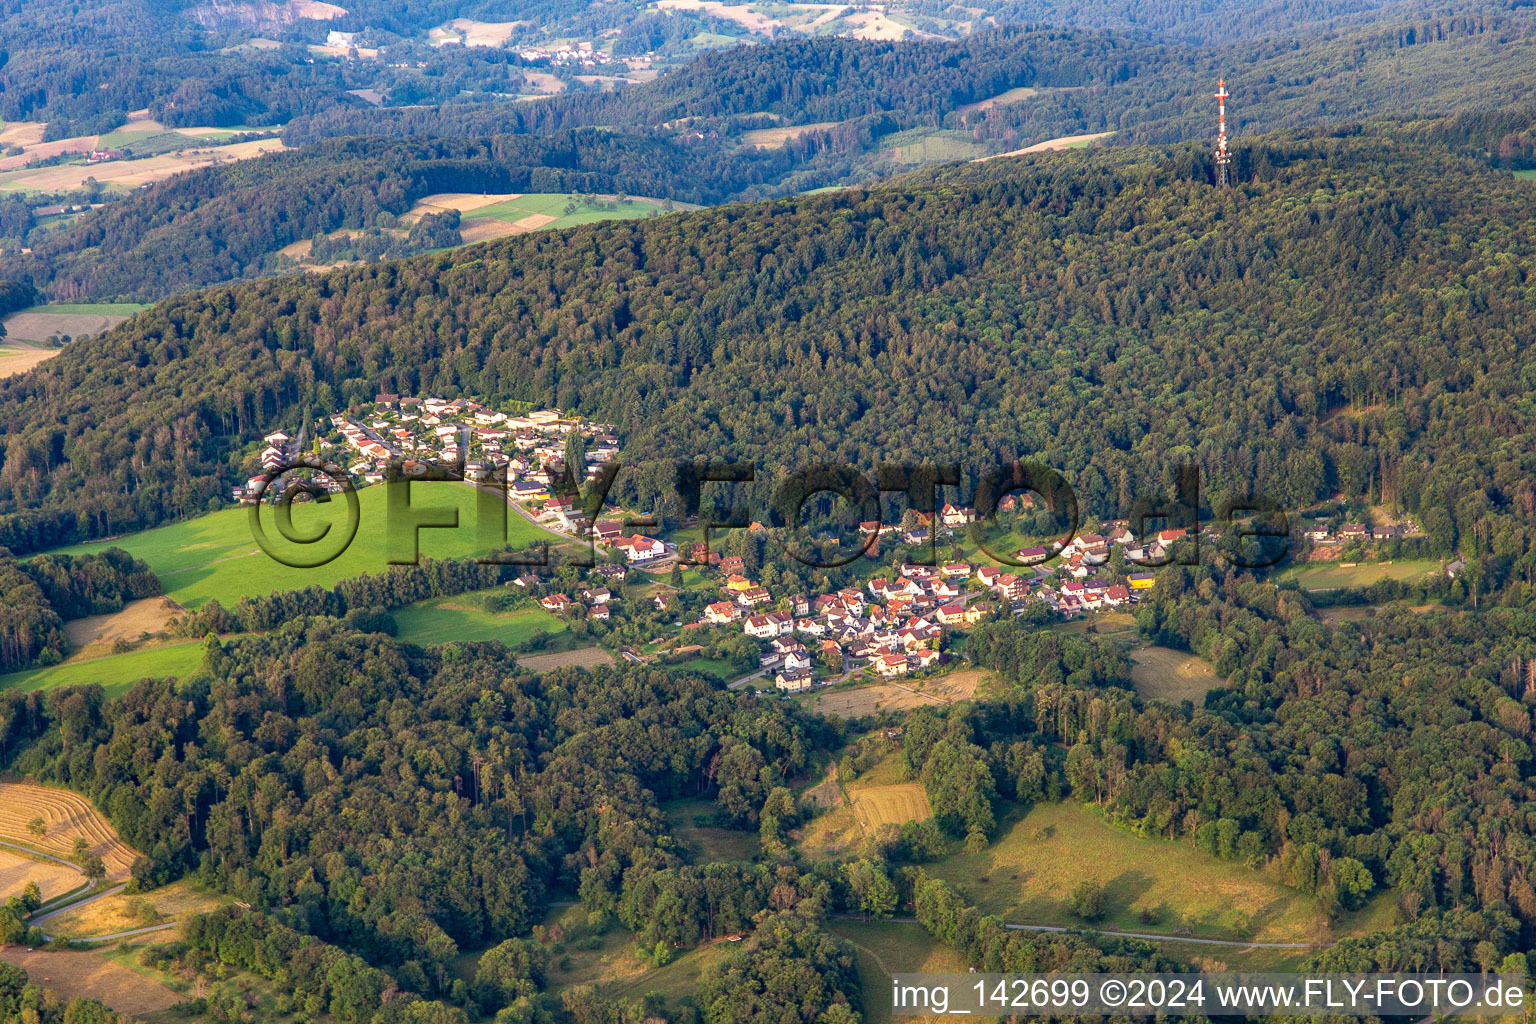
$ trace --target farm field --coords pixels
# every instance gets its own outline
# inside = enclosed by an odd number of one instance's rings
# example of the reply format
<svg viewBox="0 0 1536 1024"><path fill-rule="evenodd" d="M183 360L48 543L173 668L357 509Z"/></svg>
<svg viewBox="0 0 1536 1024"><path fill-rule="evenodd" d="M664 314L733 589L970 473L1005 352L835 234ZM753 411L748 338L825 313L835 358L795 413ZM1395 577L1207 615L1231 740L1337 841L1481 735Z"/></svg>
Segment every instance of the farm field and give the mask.
<svg viewBox="0 0 1536 1024"><path fill-rule="evenodd" d="M498 641L512 647L541 632L551 633L565 630L566 622L536 605L499 613L488 612L479 603L484 597L503 592L501 587L448 597L429 599L392 612L399 627L397 640L423 645L455 641Z"/></svg>
<svg viewBox="0 0 1536 1024"><path fill-rule="evenodd" d="M973 159L980 157L985 151L984 147L974 141L967 132L949 130L915 129L889 136L884 142L883 155L903 164L912 164Z"/></svg>
<svg viewBox="0 0 1536 1024"><path fill-rule="evenodd" d="M180 881L137 896L121 893L78 906L45 922L48 933L73 938L86 938L119 932L180 919L191 914L213 911L225 901L216 896L196 890L188 882ZM163 940L168 936L162 934L156 938Z"/></svg>
<svg viewBox="0 0 1536 1024"><path fill-rule="evenodd" d="M16 342L42 342L53 337L77 339L86 335L98 335L117 325L148 306L132 303L103 303L99 304L59 304L35 306L18 311L5 318L6 339L1 344ZM43 349L49 356L58 350Z"/></svg>
<svg viewBox="0 0 1536 1024"><path fill-rule="evenodd" d="M0 901L20 895L28 882L36 882L45 902L77 889L87 881L83 875L70 867L29 857L0 848Z"/></svg>
<svg viewBox="0 0 1536 1024"><path fill-rule="evenodd" d="M85 798L71 791L27 783L0 783L0 838L66 859L71 856L76 837L85 837L92 845L92 852L99 856L106 867L108 880L115 881L127 878L137 853L120 841L111 825ZM42 818L46 831L42 836L35 835L26 827L34 818Z"/></svg>
<svg viewBox="0 0 1536 1024"><path fill-rule="evenodd" d="M325 565L310 569L285 566L262 552L251 535L250 507L224 509L201 517L110 540L59 549L75 554L117 546L146 561L161 579L167 596L184 607L195 610L213 598L230 607L242 597L313 586L330 587L342 579L388 571L386 486L373 486L357 491L360 518L356 537L343 553ZM487 553L478 542L476 489L456 482L413 484L410 499L413 508L457 508L460 526L456 529L422 529L419 534L419 555L434 558L465 558ZM306 503L293 507L294 528L307 534L330 522L339 536L346 519L346 502L338 498L326 504ZM508 543L521 548L541 539L564 539L535 526L510 509L507 515ZM285 543L272 526L272 509L262 506L262 521L277 550L293 550L298 557L310 557L306 549L277 548Z"/></svg>
<svg viewBox="0 0 1536 1024"><path fill-rule="evenodd" d="M1349 605L1319 608L1315 611L1319 620L1334 626L1343 622L1353 622L1365 620L1376 613L1390 609L1406 609L1415 614L1425 614L1440 610L1445 610L1446 606L1438 602L1415 605L1411 605L1404 601L1395 601L1377 605Z"/></svg>
<svg viewBox="0 0 1536 1024"><path fill-rule="evenodd" d="M1536 181L1536 169L1530 170L1514 171L1516 177L1525 180Z"/></svg>
<svg viewBox="0 0 1536 1024"><path fill-rule="evenodd" d="M1095 141L1113 134L1112 130L1104 132L1065 136L1048 140L1023 148L981 158L983 160L1062 150L1083 148Z"/></svg>
<svg viewBox="0 0 1536 1024"><path fill-rule="evenodd" d="M956 107L955 112L962 115L975 112L983 112L995 106L1007 105L1036 97L1040 94L1041 90L1028 86L1014 88L986 99Z"/></svg>
<svg viewBox="0 0 1536 1024"><path fill-rule="evenodd" d="M1310 563L1291 566L1279 574L1278 581L1295 581L1305 590L1315 591L1367 586L1384 579L1404 581L1417 579L1440 568L1440 562L1428 559L1402 559L1384 563L1364 562L1351 566L1334 563Z"/></svg>
<svg viewBox="0 0 1536 1024"><path fill-rule="evenodd" d="M601 648L594 646L540 654L518 655L515 660L519 666L536 672L546 672L558 668L570 666L585 668L613 665L613 658L609 653Z"/></svg>
<svg viewBox="0 0 1536 1024"><path fill-rule="evenodd" d="M925 820L933 815L921 784L902 778L899 755L893 754L854 779L837 779L835 765L827 780L814 787L818 804L832 807L803 826L796 840L797 847L808 859L827 859L852 852L864 838L883 823L898 824L908 820Z"/></svg>
<svg viewBox="0 0 1536 1024"><path fill-rule="evenodd" d="M937 973L964 973L968 968L958 954L941 944L918 924L889 921L864 922L849 920L833 920L826 926L830 932L852 943L856 947L858 968L864 1000L864 1020L870 1024L889 1024L893 1020L891 994L891 976L898 973L932 972ZM906 1021L937 1018L920 1018L904 1014L900 1019Z"/></svg>
<svg viewBox="0 0 1536 1024"><path fill-rule="evenodd" d="M481 195L457 193L445 193L424 197L409 213L414 216L451 209L459 210L462 216L460 233L466 244L546 228L561 228L616 219L632 219L646 217L666 211L666 201L641 197L628 197L621 203L615 195L597 196L595 202L587 197L552 193ZM673 208L679 210L695 208L688 204L674 203ZM565 208L573 203L577 208L568 214Z"/></svg>
<svg viewBox="0 0 1536 1024"><path fill-rule="evenodd" d="M841 122L831 121L791 126L750 130L742 133L740 140L743 145L759 149L772 149L781 148L790 140L806 132L821 131L836 127Z"/></svg>
<svg viewBox="0 0 1536 1024"><path fill-rule="evenodd" d="M1132 663L1131 678L1137 692L1144 698L1160 699L1176 703L1187 699L1199 705L1208 689L1221 685L1222 680L1207 662L1192 654L1160 646L1137 647L1130 652Z"/></svg>
<svg viewBox="0 0 1536 1024"><path fill-rule="evenodd" d="M1188 929L1190 937L1308 943L1328 935L1328 923L1313 900L1235 862L1214 859L1184 842L1139 838L1107 823L1095 809L1073 802L1034 807L1026 816L1003 824L997 840L979 854L956 853L928 869L951 883L978 906L1015 924L1082 924L1067 911L1067 896L1078 883L1092 879L1106 887L1109 912L1099 928L1172 934L1177 929ZM1161 921L1154 926L1143 923L1138 915L1144 908L1158 912Z"/></svg>
<svg viewBox="0 0 1536 1024"><path fill-rule="evenodd" d="M153 147L163 151L148 156L125 158L94 163L74 162L39 168L21 166L33 156L51 155L46 150L55 146L54 153L85 152L98 147L98 137L86 137L31 147L26 155L10 158L9 168L0 172L0 190L55 192L81 190L89 178L109 187L129 189L167 179L180 172L279 152L287 148L278 138L268 138L228 144L216 144L208 137L186 137L186 148L163 152L164 140Z"/></svg>
<svg viewBox="0 0 1536 1024"><path fill-rule="evenodd" d="M28 951L25 946L0 946L0 959L25 969L30 981L52 988L64 999L83 998L96 999L121 1014L140 1017L162 1011L186 998L155 980L96 951Z"/></svg>
<svg viewBox="0 0 1536 1024"><path fill-rule="evenodd" d="M23 345L0 346L0 379L26 372L59 353L60 349L40 348Z"/></svg>
<svg viewBox="0 0 1536 1024"><path fill-rule="evenodd" d="M935 677L927 677L892 683L878 683L850 688L835 688L800 698L809 711L843 718L855 718L891 710L903 710L926 705L940 706L971 698L988 674L982 670L967 669Z"/></svg>
<svg viewBox="0 0 1536 1024"><path fill-rule="evenodd" d="M163 597L153 597L130 602L117 612L90 616L65 622L64 629L71 646L71 658L85 659L110 655L113 642L121 639L133 643L138 642L143 633L162 634L167 628L168 620L180 610L174 603Z"/></svg>
<svg viewBox="0 0 1536 1024"><path fill-rule="evenodd" d="M872 831L885 824L899 825L908 821L922 821L932 817L932 810L922 785L918 781L860 788L851 791L855 815L864 829Z"/></svg>
<svg viewBox="0 0 1536 1024"><path fill-rule="evenodd" d="M204 652L201 640L190 640L186 642L141 649L122 654L90 658L68 658L59 664L0 675L0 690L47 690L65 686L102 685L108 697L120 695L142 678L185 677L201 666Z"/></svg>

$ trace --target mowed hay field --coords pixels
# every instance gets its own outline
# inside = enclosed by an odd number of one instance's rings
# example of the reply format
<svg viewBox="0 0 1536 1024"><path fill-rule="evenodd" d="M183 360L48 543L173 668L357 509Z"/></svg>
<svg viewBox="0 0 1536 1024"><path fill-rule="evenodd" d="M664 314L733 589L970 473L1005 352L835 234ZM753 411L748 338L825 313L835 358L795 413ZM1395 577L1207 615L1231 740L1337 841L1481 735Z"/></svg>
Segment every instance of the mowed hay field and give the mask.
<svg viewBox="0 0 1536 1024"><path fill-rule="evenodd" d="M1175 703L1188 699L1199 706L1208 690L1221 685L1222 681L1211 666L1196 655L1160 646L1137 647L1129 653L1132 661L1131 678L1136 690L1143 698L1164 700Z"/></svg>
<svg viewBox="0 0 1536 1024"><path fill-rule="evenodd" d="M0 947L0 959L27 970L29 981L54 989L63 999L90 998L103 1003L118 1013L137 1017L165 1010L186 997L129 967L114 962L99 952L27 950L24 946Z"/></svg>
<svg viewBox="0 0 1536 1024"><path fill-rule="evenodd" d="M59 353L60 349L40 348L23 345L0 346L0 379L24 373Z"/></svg>
<svg viewBox="0 0 1536 1024"><path fill-rule="evenodd" d="M892 754L863 774L851 780L837 780L835 762L827 781L813 788L830 796L835 805L803 826L796 836L796 846L808 859L826 859L852 852L876 829L885 824L899 825L910 820L922 821L932 817L932 811L921 783L903 779L899 754Z"/></svg>
<svg viewBox="0 0 1536 1024"><path fill-rule="evenodd" d="M76 837L84 837L90 842L92 852L101 858L106 868L108 881L127 879L137 853L117 838L115 831L100 813L83 797L70 791L26 783L0 783L0 838L47 852L66 859L70 858ZM35 818L42 818L46 828L45 835L39 837L30 832L26 825Z"/></svg>
<svg viewBox="0 0 1536 1024"><path fill-rule="evenodd" d="M806 707L816 713L849 719L891 710L903 710L926 705L941 706L972 698L989 673L975 669L964 669L945 675L892 683L874 683L870 685L811 694L804 699Z"/></svg>
<svg viewBox="0 0 1536 1024"><path fill-rule="evenodd" d="M595 202L586 197L562 193L488 194L442 193L424 197L407 215L418 217L427 213L457 210L462 214L460 234L466 244L548 228L560 228L617 219L632 219L646 217L665 211L665 200L628 196L621 203L616 195L597 196ZM688 204L673 203L676 210L695 209ZM566 208L572 205L576 208L567 214Z"/></svg>
<svg viewBox="0 0 1536 1024"><path fill-rule="evenodd" d="M77 339L86 335L98 335L117 325L148 306L134 303L88 303L84 304L58 304L29 307L12 314L3 320L8 342L41 342L53 337Z"/></svg>
<svg viewBox="0 0 1536 1024"><path fill-rule="evenodd" d="M145 632L152 635L164 633L168 627L168 622L181 608L165 597L152 597L130 602L117 612L90 616L68 621L63 625L72 650L87 658L108 655L112 644L119 639L135 643Z"/></svg>
<svg viewBox="0 0 1536 1024"><path fill-rule="evenodd" d="M1239 863L1212 858L1185 842L1138 838L1106 822L1097 810L1074 802L1038 806L1020 819L1004 823L996 840L980 854L955 853L927 870L957 886L973 904L1012 923L1059 925L1083 924L1069 913L1067 900L1075 885L1094 880L1105 886L1109 912L1099 928L1172 934L1179 928L1198 938L1310 943L1328 934L1328 926L1315 901ZM1156 910L1161 920L1154 927L1140 921L1142 909Z"/></svg>
<svg viewBox="0 0 1536 1024"><path fill-rule="evenodd" d="M250 523L252 507L230 508L187 521L113 539L60 549L73 554L118 547L146 561L161 580L167 597L194 611L214 597L230 608L243 597L314 586L330 588L343 579L385 572L390 567L386 485L358 490L359 516L356 537L336 559L316 568L294 568L275 560L258 547ZM478 490L457 482L413 483L410 493L412 509L457 508L459 528L419 530L419 555L424 558L465 558L488 554L489 548L479 543ZM261 506L261 522L276 551L293 558L313 558L321 547L327 554L337 549L347 523L347 502L338 496L325 503L307 502L293 506L294 529L311 536L328 523L332 532L318 546L289 545L275 528L273 508ZM534 525L510 509L506 518L508 543L519 548L541 540L565 540Z"/></svg>
<svg viewBox="0 0 1536 1024"><path fill-rule="evenodd" d="M32 859L0 847L0 901L20 895L28 882L36 882L45 901L55 898L86 884L86 878L79 872L66 866L38 859Z"/></svg>
<svg viewBox="0 0 1536 1024"><path fill-rule="evenodd" d="M83 189L88 179L125 189L161 181L181 172L283 151L286 147L279 139L270 138L222 145L206 145L134 159L128 158L89 164L83 162L62 164L44 168L19 168L0 174L0 188L57 192ZM83 150L69 149L65 152L78 152ZM94 148L94 141L84 149ZM36 150L41 155L42 146Z"/></svg>
<svg viewBox="0 0 1536 1024"><path fill-rule="evenodd" d="M850 792L855 815L864 828L872 830L884 824L899 825L908 821L922 821L932 817L932 810L923 787L919 782L909 782L855 789Z"/></svg>
<svg viewBox="0 0 1536 1024"><path fill-rule="evenodd" d="M583 668L589 668L613 665L613 659L610 653L596 646L543 654L519 655L515 659L518 666L537 672L546 672L558 668L572 666Z"/></svg>

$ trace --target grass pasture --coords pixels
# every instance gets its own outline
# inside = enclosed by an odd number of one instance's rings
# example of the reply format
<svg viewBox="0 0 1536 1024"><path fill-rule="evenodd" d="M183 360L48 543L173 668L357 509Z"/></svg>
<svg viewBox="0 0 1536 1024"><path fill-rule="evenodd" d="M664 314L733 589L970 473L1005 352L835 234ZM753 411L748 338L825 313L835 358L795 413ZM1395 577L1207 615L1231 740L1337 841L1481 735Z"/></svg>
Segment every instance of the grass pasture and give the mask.
<svg viewBox="0 0 1536 1024"><path fill-rule="evenodd" d="M750 861L760 848L756 832L722 828L700 823L710 821L716 807L714 803L704 800L681 799L668 802L662 805L674 836L688 848L702 862L714 862L728 860Z"/></svg>
<svg viewBox="0 0 1536 1024"><path fill-rule="evenodd" d="M1072 802L1036 807L1022 818L1004 823L997 840L979 854L956 853L929 869L961 890L970 902L1015 924L1083 925L1068 912L1067 897L1078 883L1094 879L1106 888L1109 915L1098 926L1103 930L1139 931L1167 934L1186 928L1190 937L1283 942L1312 942L1328 934L1327 922L1314 901L1238 863L1214 859L1184 842L1139 838L1109 824L1094 809ZM1139 915L1145 908L1158 915L1156 924L1144 923Z"/></svg>
<svg viewBox="0 0 1536 1024"><path fill-rule="evenodd" d="M101 858L107 870L107 878L114 881L126 878L137 853L118 839L114 829L88 800L71 791L27 783L0 783L0 838L65 859L71 856L73 844L77 837L84 837L90 842L92 851ZM35 835L26 826L35 818L42 818L46 830L42 836Z"/></svg>
<svg viewBox="0 0 1536 1024"><path fill-rule="evenodd" d="M499 588L419 602L393 612L399 628L397 639L421 645L436 644L452 641L498 641L510 647L521 643L538 633L560 632L566 628L565 621L536 605L501 613L491 613L481 606L481 598L501 592Z"/></svg>
<svg viewBox="0 0 1536 1024"><path fill-rule="evenodd" d="M25 670L0 676L0 690L45 690L68 686L101 685L109 697L122 694L140 679L170 677L183 678L200 668L203 661L203 647L200 639L186 642L140 649L121 654L90 658L70 658L56 665Z"/></svg>
<svg viewBox="0 0 1536 1024"><path fill-rule="evenodd" d="M1294 580L1305 590L1318 591L1365 587L1384 579L1403 581L1415 580L1440 568L1441 562L1429 559L1400 559L1387 562L1363 562L1347 566L1341 563L1307 563L1290 566L1279 574L1279 581Z"/></svg>
<svg viewBox="0 0 1536 1024"><path fill-rule="evenodd" d="M985 154L985 148L973 140L969 133L956 130L921 128L897 133L883 140L882 154L900 164L919 164L976 159Z"/></svg>
<svg viewBox="0 0 1536 1024"><path fill-rule="evenodd" d="M1132 663L1131 677L1136 690L1144 698L1165 700L1176 704L1187 699L1199 705L1207 691L1221 684L1222 680L1207 662L1195 655L1161 646L1137 647L1130 652Z"/></svg>
<svg viewBox="0 0 1536 1024"><path fill-rule="evenodd" d="M864 1000L864 1019L870 1024L888 1024L892 1021L891 976L900 973L963 973L969 968L957 953L941 944L918 924L890 921L861 922L849 920L836 920L828 923L828 930L853 944L857 954L857 964ZM920 1019L903 1013L901 1020L906 1021Z"/></svg>
<svg viewBox="0 0 1536 1024"><path fill-rule="evenodd" d="M183 880L135 897L121 893L77 906L46 922L48 933L73 938L85 938L119 932L180 919L190 914L210 912L225 902L218 897L198 890ZM141 907L147 909L146 914L138 912Z"/></svg>
<svg viewBox="0 0 1536 1024"><path fill-rule="evenodd" d="M411 530L391 531L385 485L358 490L359 518L356 535L349 546L329 563L313 568L296 568L281 563L264 553L253 538L250 519L255 506L225 509L201 517L118 538L60 549L74 554L117 546L146 561L161 579L168 598L193 611L215 597L228 608L241 598L312 586L329 587L344 579L385 572L389 567L388 537L392 531L409 538ZM478 543L477 490L457 482L415 483L410 491L411 509L457 509L459 528L419 530L420 557L462 558L488 554L489 548ZM339 540L346 525L347 503L339 497L325 503L305 503L293 506L294 529L308 536L327 526ZM561 540L509 510L507 516L508 543L523 548L542 539ZM312 547L288 545L273 526L273 509L261 505L261 521L276 550L290 557L313 558ZM327 554L340 545L328 536L323 543Z"/></svg>
<svg viewBox="0 0 1536 1024"><path fill-rule="evenodd" d="M415 216L452 209L459 210L462 216L460 232L466 244L506 235L550 228L561 228L610 220L643 218L667 211L665 200L626 196L622 202L616 195L579 196L563 193L541 193L490 195L444 193L424 197L410 212ZM692 209L688 204L673 203L675 209Z"/></svg>
<svg viewBox="0 0 1536 1024"><path fill-rule="evenodd" d="M1523 180L1536 181L1536 169L1528 169L1514 172L1516 177Z"/></svg>
<svg viewBox="0 0 1536 1024"><path fill-rule="evenodd" d="M26 970L31 981L55 990L63 999L88 998L98 1000L119 1013L137 1019L162 1011L186 998L150 977L108 957L101 952L29 950L24 946L0 946L0 959Z"/></svg>

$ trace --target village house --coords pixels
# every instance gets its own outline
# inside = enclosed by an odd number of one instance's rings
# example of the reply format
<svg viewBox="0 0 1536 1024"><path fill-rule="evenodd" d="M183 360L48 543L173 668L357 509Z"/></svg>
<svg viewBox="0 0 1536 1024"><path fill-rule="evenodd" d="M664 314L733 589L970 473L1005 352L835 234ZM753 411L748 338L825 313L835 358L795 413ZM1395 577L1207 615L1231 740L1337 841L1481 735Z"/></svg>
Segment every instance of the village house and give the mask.
<svg viewBox="0 0 1536 1024"><path fill-rule="evenodd" d="M740 609L735 604L725 601L711 603L706 607L704 617L706 622L713 625L727 624L735 621L740 613Z"/></svg>
<svg viewBox="0 0 1536 1024"><path fill-rule="evenodd" d="M973 625L981 619L983 613L980 608L969 608L958 603L952 603L939 608L935 614L940 623L948 626Z"/></svg>
<svg viewBox="0 0 1536 1024"><path fill-rule="evenodd" d="M779 690L792 693L804 691L810 689L813 684L813 676L809 667L801 667L791 668L787 666L778 671L775 676L775 685Z"/></svg>
<svg viewBox="0 0 1536 1024"><path fill-rule="evenodd" d="M753 607L767 603L771 600L771 595L766 588L759 586L754 586L738 593L736 599L737 603L747 607Z"/></svg>
<svg viewBox="0 0 1536 1024"><path fill-rule="evenodd" d="M754 638L763 639L778 637L782 630L781 623L769 615L758 615L748 618L744 623L744 632Z"/></svg>
<svg viewBox="0 0 1536 1024"><path fill-rule="evenodd" d="M910 670L910 665L906 656L902 654L885 654L875 659L872 664L874 669L879 675L889 678L906 675Z"/></svg>
<svg viewBox="0 0 1536 1024"><path fill-rule="evenodd" d="M577 603L563 593L556 593L541 598L540 603L542 607L557 614L562 613Z"/></svg>
<svg viewBox="0 0 1536 1024"><path fill-rule="evenodd" d="M614 542L613 546L630 562L647 561L661 557L665 552L665 545L659 540L637 535L632 537L621 537Z"/></svg>

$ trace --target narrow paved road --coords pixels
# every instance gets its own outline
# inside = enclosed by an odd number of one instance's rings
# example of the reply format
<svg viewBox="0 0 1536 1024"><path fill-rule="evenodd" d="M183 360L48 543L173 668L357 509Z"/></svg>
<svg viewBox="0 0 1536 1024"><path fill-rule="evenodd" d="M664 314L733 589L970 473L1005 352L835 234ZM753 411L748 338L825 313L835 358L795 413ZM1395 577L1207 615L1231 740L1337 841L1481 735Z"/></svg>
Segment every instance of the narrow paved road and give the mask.
<svg viewBox="0 0 1536 1024"><path fill-rule="evenodd" d="M1063 926L1051 926L1004 923L1004 927L1009 930L1060 933L1072 931L1095 931L1102 936L1135 938L1153 941L1175 942L1237 948L1301 949L1327 948L1335 943L1316 944L1312 943L1284 943L1253 941L1205 939L1174 935L1134 932L1097 930L1089 928L1070 928ZM836 918L845 920L864 921L864 916L856 914L837 914ZM918 924L916 918L889 918L895 923Z"/></svg>
<svg viewBox="0 0 1536 1024"><path fill-rule="evenodd" d="M62 914L70 912L93 903L104 898L121 893L126 887L128 883L121 883L111 888L105 890L87 898L37 916L30 919L27 925L40 925L45 921Z"/></svg>

